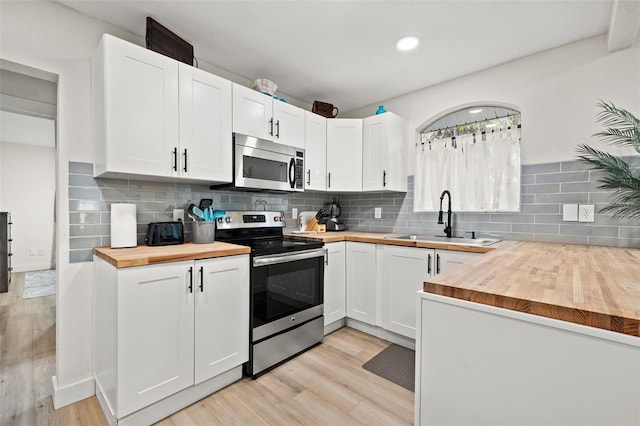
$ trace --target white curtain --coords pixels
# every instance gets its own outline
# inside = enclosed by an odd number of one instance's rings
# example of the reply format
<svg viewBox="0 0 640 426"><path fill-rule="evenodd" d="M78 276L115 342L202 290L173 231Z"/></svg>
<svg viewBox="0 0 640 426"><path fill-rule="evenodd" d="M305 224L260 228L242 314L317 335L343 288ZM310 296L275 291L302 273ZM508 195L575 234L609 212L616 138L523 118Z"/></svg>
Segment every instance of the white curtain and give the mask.
<svg viewBox="0 0 640 426"><path fill-rule="evenodd" d="M439 199L442 191L449 190L452 196L452 209L456 211L518 211L520 196L520 151L519 132L504 130L486 134L486 140L481 140L480 136L464 135L456 137L455 145L451 138L437 139L419 146L416 158L415 204L414 209L418 211L434 211L439 209Z"/></svg>

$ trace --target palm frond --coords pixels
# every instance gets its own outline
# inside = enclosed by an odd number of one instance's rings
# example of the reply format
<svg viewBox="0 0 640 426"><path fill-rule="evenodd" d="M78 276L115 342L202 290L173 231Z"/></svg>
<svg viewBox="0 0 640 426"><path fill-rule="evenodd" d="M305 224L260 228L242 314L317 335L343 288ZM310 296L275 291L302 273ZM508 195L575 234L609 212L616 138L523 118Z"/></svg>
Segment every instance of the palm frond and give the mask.
<svg viewBox="0 0 640 426"><path fill-rule="evenodd" d="M615 218L619 218L640 219L640 203L611 203L601 209L599 213L607 213L611 214Z"/></svg>
<svg viewBox="0 0 640 426"><path fill-rule="evenodd" d="M596 120L606 126L605 130L593 135L600 138L604 141L603 142L623 147L633 147L636 151L640 153L640 120L631 113L625 109L616 107L613 103L607 103L602 101L597 105L603 109L596 117Z"/></svg>
<svg viewBox="0 0 640 426"><path fill-rule="evenodd" d="M640 120L633 114L625 109L617 107L612 103L608 103L604 101L600 101L597 106L603 109L596 117L597 122L602 123L605 127L628 128L640 128Z"/></svg>

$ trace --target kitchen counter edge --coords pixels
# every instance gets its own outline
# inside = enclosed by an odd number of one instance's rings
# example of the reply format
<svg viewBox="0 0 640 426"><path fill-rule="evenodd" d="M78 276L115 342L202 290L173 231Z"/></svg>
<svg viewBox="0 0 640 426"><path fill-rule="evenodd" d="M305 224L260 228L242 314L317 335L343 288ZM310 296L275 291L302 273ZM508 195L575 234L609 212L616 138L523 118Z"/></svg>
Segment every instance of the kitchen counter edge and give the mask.
<svg viewBox="0 0 640 426"><path fill-rule="evenodd" d="M117 268L122 268L151 265L171 262L212 258L245 254L249 254L251 250L249 247L221 242L215 242L208 244L201 244L187 243L178 245L160 246L140 246L129 248L116 248L104 247L94 248L94 254Z"/></svg>
<svg viewBox="0 0 640 426"><path fill-rule="evenodd" d="M307 238L321 240L325 243L339 242L344 241L403 246L411 247L441 249L470 252L485 253L494 250L500 243L495 244L491 246L475 246L459 244L452 244L400 239L394 239L394 237L398 237L406 234L390 233L384 233L357 231L341 231L339 232L329 232L313 234L286 232L285 235L291 237Z"/></svg>

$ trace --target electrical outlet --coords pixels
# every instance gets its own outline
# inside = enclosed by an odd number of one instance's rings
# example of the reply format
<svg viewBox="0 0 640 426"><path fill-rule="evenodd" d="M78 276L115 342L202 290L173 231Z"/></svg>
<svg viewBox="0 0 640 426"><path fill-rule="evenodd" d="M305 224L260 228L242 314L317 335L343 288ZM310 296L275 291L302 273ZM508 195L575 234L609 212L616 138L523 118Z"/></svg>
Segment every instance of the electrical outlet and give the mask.
<svg viewBox="0 0 640 426"><path fill-rule="evenodd" d="M29 251L29 255L32 256L36 256L37 254L37 249L35 248L30 248Z"/></svg>
<svg viewBox="0 0 640 426"><path fill-rule="evenodd" d="M578 221L581 222L594 222L595 209L595 205L579 205L578 210Z"/></svg>
<svg viewBox="0 0 640 426"><path fill-rule="evenodd" d="M173 220L175 221L179 221L184 222L184 209L174 209L173 212Z"/></svg>
<svg viewBox="0 0 640 426"><path fill-rule="evenodd" d="M40 248L38 251L38 255L40 256L44 256L45 255L45 251L44 248Z"/></svg>
<svg viewBox="0 0 640 426"><path fill-rule="evenodd" d="M292 217L293 219L297 219L298 215L298 209L296 208L292 208Z"/></svg>
<svg viewBox="0 0 640 426"><path fill-rule="evenodd" d="M376 207L374 211L374 218L379 219L381 218L382 210L382 208L380 207Z"/></svg>

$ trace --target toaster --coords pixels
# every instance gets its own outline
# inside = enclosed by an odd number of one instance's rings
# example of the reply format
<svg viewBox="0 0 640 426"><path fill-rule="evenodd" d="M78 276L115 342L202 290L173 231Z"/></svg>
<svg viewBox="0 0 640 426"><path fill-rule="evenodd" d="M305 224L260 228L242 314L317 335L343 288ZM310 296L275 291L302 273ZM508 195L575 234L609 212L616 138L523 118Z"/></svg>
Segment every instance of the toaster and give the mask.
<svg viewBox="0 0 640 426"><path fill-rule="evenodd" d="M184 236L183 223L179 220L174 222L157 222L149 223L145 241L148 246L160 246L169 245L184 244Z"/></svg>

